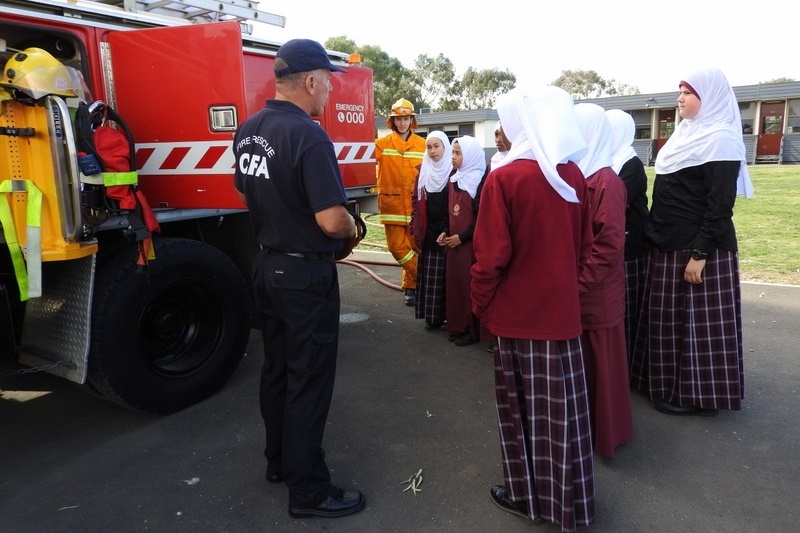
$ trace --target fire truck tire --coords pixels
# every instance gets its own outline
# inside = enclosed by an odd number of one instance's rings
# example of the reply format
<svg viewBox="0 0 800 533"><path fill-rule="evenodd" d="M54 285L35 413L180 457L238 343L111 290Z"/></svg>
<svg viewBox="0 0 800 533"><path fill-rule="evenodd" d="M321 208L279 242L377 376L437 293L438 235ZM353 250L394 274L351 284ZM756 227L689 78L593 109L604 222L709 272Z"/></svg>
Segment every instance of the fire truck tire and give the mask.
<svg viewBox="0 0 800 533"><path fill-rule="evenodd" d="M245 352L250 332L250 309L248 285L240 270L225 254L210 245L187 239L164 238L154 241L156 258L143 268L137 268L134 250L127 249L98 264L93 301L92 337L88 374L88 383L104 397L118 404L137 411L159 414L175 412L208 398L222 387L237 368Z"/></svg>

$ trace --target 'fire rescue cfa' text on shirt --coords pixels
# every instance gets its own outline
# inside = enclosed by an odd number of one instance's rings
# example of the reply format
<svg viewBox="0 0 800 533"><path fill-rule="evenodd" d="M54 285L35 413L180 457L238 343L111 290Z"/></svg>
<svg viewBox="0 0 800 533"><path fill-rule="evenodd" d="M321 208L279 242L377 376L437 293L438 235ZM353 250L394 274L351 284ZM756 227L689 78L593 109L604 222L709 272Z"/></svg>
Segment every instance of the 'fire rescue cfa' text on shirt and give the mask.
<svg viewBox="0 0 800 533"><path fill-rule="evenodd" d="M257 135L253 135L243 139L237 144L236 151L240 151L247 146L254 145L251 150L263 151L263 154L256 153L244 152L239 156L238 165L239 171L246 176L269 178L267 166L267 160L275 155L274 149L270 146L268 141L261 136Z"/></svg>

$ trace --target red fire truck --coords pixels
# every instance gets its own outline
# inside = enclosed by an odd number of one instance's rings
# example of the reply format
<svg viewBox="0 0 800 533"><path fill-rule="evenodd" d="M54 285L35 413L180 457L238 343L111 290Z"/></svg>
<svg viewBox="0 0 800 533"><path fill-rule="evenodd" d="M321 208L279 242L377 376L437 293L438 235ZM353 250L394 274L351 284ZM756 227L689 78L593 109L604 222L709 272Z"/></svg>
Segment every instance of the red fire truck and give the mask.
<svg viewBox="0 0 800 533"><path fill-rule="evenodd" d="M275 94L272 65L279 43L251 36L254 24L284 25L285 18L261 11L253 0L0 0L0 65L11 64L36 50L44 50L85 86L81 90L16 87L13 73L4 72L0 103L0 357L8 364L4 374L42 369L85 386L120 405L145 412L170 413L196 403L217 391L235 371L246 349L251 326L250 267L256 248L247 212L233 189L232 137L239 124ZM332 137L352 209L374 212L375 173L372 71L347 54L329 52L331 60L348 68L348 74L330 78L334 87L323 117L315 117ZM109 125L125 130L131 142L134 180L120 182L139 204L132 210L105 193L120 185L110 173L93 175L84 167L75 132L76 102L84 101L100 123L116 115L120 120ZM154 217L159 230L150 231Z"/></svg>

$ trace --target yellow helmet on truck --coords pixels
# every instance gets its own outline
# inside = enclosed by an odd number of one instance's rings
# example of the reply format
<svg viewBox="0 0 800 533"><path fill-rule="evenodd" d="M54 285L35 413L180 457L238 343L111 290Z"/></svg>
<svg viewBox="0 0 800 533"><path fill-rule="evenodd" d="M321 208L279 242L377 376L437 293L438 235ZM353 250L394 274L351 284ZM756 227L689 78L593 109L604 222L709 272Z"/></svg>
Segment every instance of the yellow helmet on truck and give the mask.
<svg viewBox="0 0 800 533"><path fill-rule="evenodd" d="M393 124L393 117L404 116L412 116L411 129L416 130L418 126L415 116L416 116L413 105L408 99L400 98L392 106L391 113L387 119L386 124L390 129L394 129Z"/></svg>
<svg viewBox="0 0 800 533"><path fill-rule="evenodd" d="M56 95L64 97L80 97L83 84L82 77L75 69L65 66L45 50L33 47L17 53L7 61L0 78L0 85L13 97L31 98L35 100L47 95Z"/></svg>

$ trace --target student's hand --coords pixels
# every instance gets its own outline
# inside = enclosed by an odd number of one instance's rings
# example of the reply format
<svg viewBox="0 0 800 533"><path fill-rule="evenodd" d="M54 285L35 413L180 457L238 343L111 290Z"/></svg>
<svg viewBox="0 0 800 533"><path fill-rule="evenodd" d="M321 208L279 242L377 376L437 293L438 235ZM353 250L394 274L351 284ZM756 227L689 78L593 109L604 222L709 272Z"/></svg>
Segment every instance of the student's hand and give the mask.
<svg viewBox="0 0 800 533"><path fill-rule="evenodd" d="M450 248L454 248L462 244L461 240L458 234L456 234L445 238L445 244Z"/></svg>
<svg viewBox="0 0 800 533"><path fill-rule="evenodd" d="M695 260L697 259L690 259L686 267L684 274L684 280L691 284L702 284L702 272L706 263L706 259Z"/></svg>
<svg viewBox="0 0 800 533"><path fill-rule="evenodd" d="M445 246L446 245L445 240L447 236L445 232L443 232L436 238L436 243L441 246Z"/></svg>

